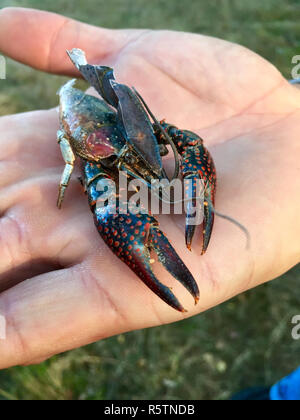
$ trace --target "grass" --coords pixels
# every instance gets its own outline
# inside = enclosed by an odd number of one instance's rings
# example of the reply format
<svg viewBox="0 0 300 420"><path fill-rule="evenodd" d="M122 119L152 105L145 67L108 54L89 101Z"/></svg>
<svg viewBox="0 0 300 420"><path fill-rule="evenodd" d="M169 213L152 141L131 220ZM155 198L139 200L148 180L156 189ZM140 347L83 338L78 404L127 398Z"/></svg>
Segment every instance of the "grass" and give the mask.
<svg viewBox="0 0 300 420"><path fill-rule="evenodd" d="M226 399L234 392L248 386L271 384L299 365L299 343L291 338L291 318L299 312L300 300L299 287L300 265L279 279L244 294L206 313L183 322L142 331L134 332L109 339L66 353L34 367L17 367L0 372L0 399L217 399ZM300 4L298 0L267 0L262 1L212 0L208 2L174 0L169 2L161 0L88 0L79 0L71 2L67 0L1 0L1 6L20 6L40 8L60 13L91 23L114 28L134 27L164 28L204 33L240 43L254 50L274 63L286 77L290 77L292 55L299 54L300 19ZM57 104L56 91L63 82L63 78L42 74L9 60L7 71L9 76L0 94L0 115L40 108L48 108Z"/></svg>

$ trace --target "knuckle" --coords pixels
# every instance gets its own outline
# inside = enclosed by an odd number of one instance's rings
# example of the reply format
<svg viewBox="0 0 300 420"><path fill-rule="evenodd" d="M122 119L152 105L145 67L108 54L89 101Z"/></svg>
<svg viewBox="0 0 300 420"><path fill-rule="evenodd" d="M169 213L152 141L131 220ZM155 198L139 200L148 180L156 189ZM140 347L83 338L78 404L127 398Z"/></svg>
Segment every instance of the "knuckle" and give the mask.
<svg viewBox="0 0 300 420"><path fill-rule="evenodd" d="M3 314L5 314L6 324L6 338L7 348L1 348L1 359L0 368L3 368L23 363L27 360L31 358L32 360L31 352L30 343L23 331L23 323L18 310L13 299L13 295L5 293L1 297L1 306L3 306Z"/></svg>
<svg viewBox="0 0 300 420"><path fill-rule="evenodd" d="M2 257L6 262L6 265L12 268L17 265L20 253L28 253L28 247L27 242L25 238L25 233L23 229L19 220L11 215L8 214L3 216L0 220L0 246Z"/></svg>
<svg viewBox="0 0 300 420"><path fill-rule="evenodd" d="M125 316L118 306L114 298L113 297L102 283L100 279L93 273L91 269L81 267L79 271L80 279L84 287L88 294L95 303L95 307L100 309L98 309L99 314L95 314L100 318L100 324L103 323L103 318L107 318L109 321L109 323L120 324L118 325L126 324L127 321Z"/></svg>

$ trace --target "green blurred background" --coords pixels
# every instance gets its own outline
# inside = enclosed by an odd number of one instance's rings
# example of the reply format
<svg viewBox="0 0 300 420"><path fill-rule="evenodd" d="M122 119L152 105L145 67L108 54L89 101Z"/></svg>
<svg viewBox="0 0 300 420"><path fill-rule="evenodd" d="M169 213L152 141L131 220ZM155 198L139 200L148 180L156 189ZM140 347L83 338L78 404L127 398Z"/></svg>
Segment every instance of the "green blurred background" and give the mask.
<svg viewBox="0 0 300 420"><path fill-rule="evenodd" d="M226 399L234 392L245 387L272 383L300 365L300 343L291 339L292 317L300 312L300 265L279 279L244 294L206 313L180 323L122 335L55 357L39 366L29 367L19 367L0 372L0 399ZM0 6L21 6L38 8L60 13L92 24L115 28L164 28L201 33L219 37L242 44L254 50L272 62L290 79L292 56L300 53L300 0L294 0L206 0L109 0L11 0L0 0ZM8 77L0 92L0 115L57 105L56 91L65 79L40 73L8 59L7 68Z"/></svg>

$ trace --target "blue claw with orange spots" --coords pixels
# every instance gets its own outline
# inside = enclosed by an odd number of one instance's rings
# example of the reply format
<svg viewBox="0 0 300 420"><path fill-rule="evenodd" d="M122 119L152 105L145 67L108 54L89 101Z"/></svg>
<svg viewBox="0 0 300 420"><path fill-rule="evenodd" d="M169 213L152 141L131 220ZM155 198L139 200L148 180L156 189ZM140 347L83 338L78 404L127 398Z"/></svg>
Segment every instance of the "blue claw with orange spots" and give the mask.
<svg viewBox="0 0 300 420"><path fill-rule="evenodd" d="M105 242L116 255L157 295L169 305L181 312L186 311L170 289L158 280L152 269L154 255L167 271L189 291L196 303L199 299L199 291L195 279L159 227L157 220L147 212L133 213L128 210L120 211L121 204L120 195L113 188L110 192L109 183L118 184L119 172L125 172L128 180L139 179L152 191L154 181L162 181L166 176L162 159L168 152L167 144L171 146L176 161L174 177L178 176L180 167L183 179L192 180L192 187L189 192L188 201L192 204L198 200L198 192L194 187L194 182L201 179L204 183L204 200L203 241L202 254L206 251L211 237L214 219L214 211L213 207L216 187L216 173L213 161L201 138L193 133L156 120L140 95L134 89L115 81L112 68L88 64L82 50L74 49L68 53L70 58L81 74L96 91L101 95L102 99L87 94L75 87L75 80L69 81L60 90L60 128L58 132L58 139L65 165L60 183L57 204L60 209L73 171L75 161L78 156L83 162L83 182L98 231ZM186 245L190 250L196 226L190 223L190 213L186 217Z"/></svg>
<svg viewBox="0 0 300 420"><path fill-rule="evenodd" d="M174 140L179 152L182 157L181 164L181 170L183 178L191 181L191 187L189 191L190 206L196 207L197 191L197 181L202 181L204 186L203 203L203 237L202 254L206 253L210 240L214 222L214 212L213 207L215 200L216 185L217 179L215 166L212 158L209 152L205 147L201 138L194 133L187 130L180 130L169 124L163 123L163 127ZM186 229L185 236L187 248L191 251L192 242L196 227L196 225L188 223L192 215L187 210L186 223Z"/></svg>
<svg viewBox="0 0 300 420"><path fill-rule="evenodd" d="M105 196L105 204L101 200L102 195L107 192L100 184L107 180L113 180L102 169L100 165L87 162L84 166L85 180L87 187L86 189L91 209L94 214L94 218L95 224L103 240L118 257L156 294L169 305L181 312L185 312L185 310L170 289L159 281L152 270L152 264L156 261L152 257L156 256L157 260L189 291L194 298L196 304L199 299L199 290L197 284L192 275L161 230L159 228L157 220L151 215L142 213L135 214L129 213L120 214L119 201L118 197L113 190ZM110 201L114 207L113 212L110 203Z"/></svg>

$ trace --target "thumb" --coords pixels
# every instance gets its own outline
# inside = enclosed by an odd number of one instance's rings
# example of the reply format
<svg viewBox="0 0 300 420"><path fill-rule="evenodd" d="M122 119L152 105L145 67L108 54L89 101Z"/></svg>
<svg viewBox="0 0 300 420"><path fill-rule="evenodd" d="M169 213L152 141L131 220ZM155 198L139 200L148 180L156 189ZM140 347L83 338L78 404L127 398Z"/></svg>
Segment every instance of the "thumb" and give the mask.
<svg viewBox="0 0 300 420"><path fill-rule="evenodd" d="M24 8L3 8L0 12L0 52L18 61L40 70L73 76L78 73L66 55L66 49L79 48L85 50L90 62L104 63L111 66L119 52L119 51L142 32L138 30L112 30L98 27L76 21L54 13Z"/></svg>

